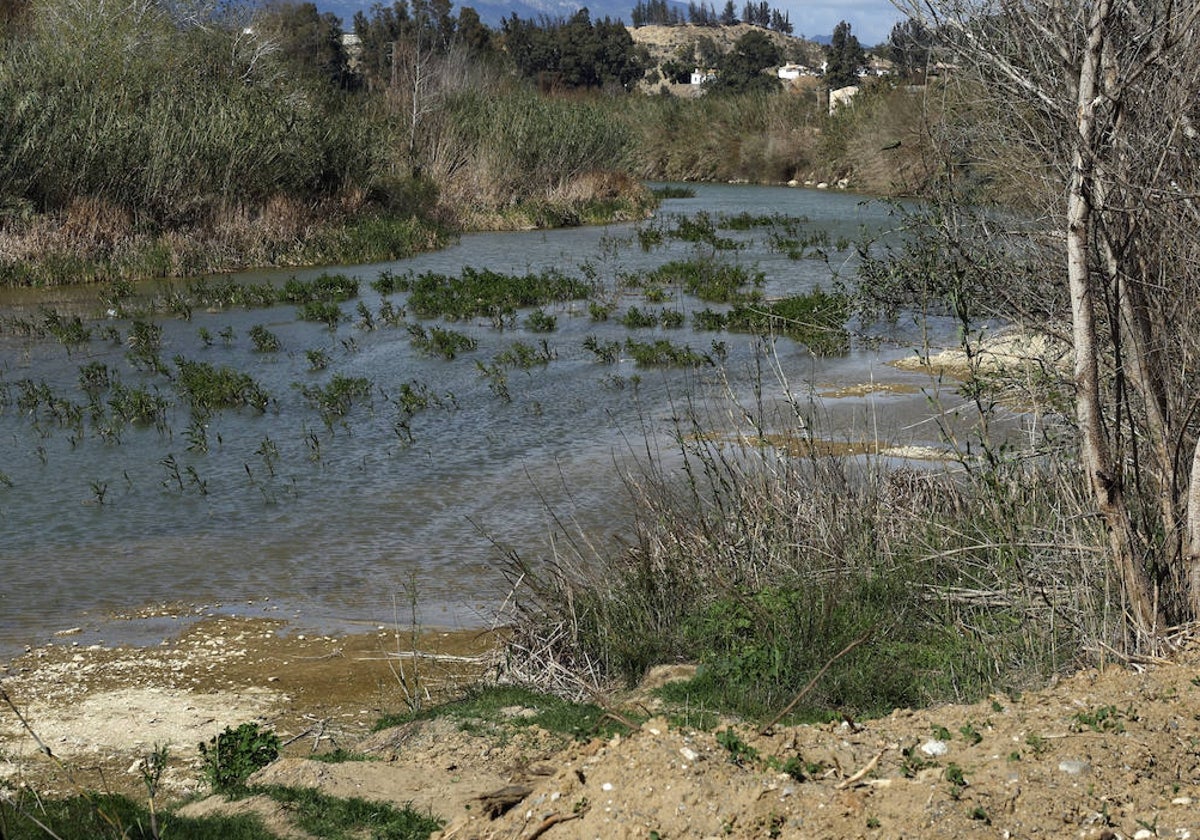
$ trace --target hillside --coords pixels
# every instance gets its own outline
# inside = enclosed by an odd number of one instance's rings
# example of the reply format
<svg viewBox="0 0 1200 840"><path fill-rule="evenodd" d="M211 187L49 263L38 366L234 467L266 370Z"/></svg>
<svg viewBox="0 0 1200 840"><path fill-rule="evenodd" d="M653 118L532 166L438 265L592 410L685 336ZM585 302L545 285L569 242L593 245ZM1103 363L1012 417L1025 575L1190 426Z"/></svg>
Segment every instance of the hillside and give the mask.
<svg viewBox="0 0 1200 840"><path fill-rule="evenodd" d="M743 23L732 26L708 27L690 25L672 26L650 25L639 27L627 27L636 44L647 46L654 64L659 65L664 61L678 55L681 48L687 49L705 38L710 39L721 53L729 52L740 37L751 31L763 32L782 50L787 61L818 67L823 59L822 48L814 42Z"/></svg>

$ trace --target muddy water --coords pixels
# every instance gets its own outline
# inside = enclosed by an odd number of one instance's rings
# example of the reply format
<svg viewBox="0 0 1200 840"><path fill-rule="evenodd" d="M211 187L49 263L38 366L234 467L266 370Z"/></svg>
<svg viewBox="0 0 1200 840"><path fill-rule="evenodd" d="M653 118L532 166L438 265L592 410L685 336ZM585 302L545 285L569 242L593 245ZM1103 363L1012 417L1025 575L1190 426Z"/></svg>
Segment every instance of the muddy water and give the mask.
<svg viewBox="0 0 1200 840"><path fill-rule="evenodd" d="M533 557L544 551L555 515L604 540L628 526L628 498L621 482L648 448L671 452L675 418L690 404L728 418L727 392L751 401L757 379L770 407L786 386L834 437L939 446L923 376L888 368L887 360L911 353L920 331L899 328L879 348L857 347L843 357L817 359L789 339L767 345L743 335L676 329L628 330L615 321L593 322L583 302L548 308L559 326L550 334L532 334L519 322L501 331L484 321L445 325L477 338L478 348L451 361L420 354L403 326L368 330L355 323L358 302L377 313L383 301L368 285L383 270L458 273L464 266L521 273L549 268L596 277L617 301L616 315L632 305L693 311L707 305L677 293L666 303L647 303L619 283L621 274L696 255L698 246L681 241L643 252L632 225L544 232L474 235L443 251L389 264L333 268L362 278L360 299L342 305L349 319L335 330L297 320L295 307L191 313L190 320L161 314L163 360L179 356L248 372L273 397L268 411L222 411L191 429L187 408L173 407L161 429L126 427L106 440L87 420L75 431L20 406L21 382L45 383L56 396L87 404L78 384L80 366L102 361L127 384L143 383L174 400L168 379L135 371L126 359L130 320L107 316L96 289L57 292L54 297L10 294L0 313L6 324L0 343L0 655L71 626L109 642L143 641L161 630L157 622L112 622L110 618L159 603L187 603L195 613L271 614L330 630L408 621L414 599L426 626L486 627L508 590L495 565L498 543ZM887 224L886 210L849 195L777 188L698 186L696 198L665 201L660 215L774 213L808 217L805 230L827 229L832 243ZM765 272L768 298L824 287L853 272L853 251L829 247L827 259L792 260L770 250L760 230L721 233L746 241L745 249L719 255ZM724 366L664 371L639 369L627 358L606 366L581 345L587 335L610 340L665 338L711 354L713 340L725 343ZM92 339L79 347L13 334L13 318L40 319L39 306L88 314ZM370 379L374 395L329 424L304 400L300 387L325 384L335 375ZM555 358L549 365L507 372L510 401L499 399L477 368L517 340L537 345L544 337ZM404 384L427 389L435 401L403 430L394 397ZM283 348L274 353L255 352L248 331L260 323L277 335ZM236 279L257 283L315 276L315 271L246 274ZM322 372L310 370L307 350L323 350L330 363ZM162 284L140 292L162 298L171 290Z"/></svg>

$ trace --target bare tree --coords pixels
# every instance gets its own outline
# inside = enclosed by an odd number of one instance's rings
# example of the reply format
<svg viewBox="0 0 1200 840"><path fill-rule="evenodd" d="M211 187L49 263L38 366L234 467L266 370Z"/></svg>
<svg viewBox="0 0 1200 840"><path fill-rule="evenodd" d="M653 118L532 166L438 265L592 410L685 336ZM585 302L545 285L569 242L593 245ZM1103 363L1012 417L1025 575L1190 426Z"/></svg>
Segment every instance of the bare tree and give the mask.
<svg viewBox="0 0 1200 840"><path fill-rule="evenodd" d="M1200 390L1194 382L1200 357L1200 209L1196 89L1200 86L1200 0L910 0L905 10L953 50L958 72L985 96L997 143L1019 151L1029 166L1022 174L1040 203L1046 241L1053 241L1059 275L1068 292L1075 414L1079 432L1080 463L1109 536L1110 557L1121 586L1135 645L1153 648L1167 625L1200 618Z"/></svg>

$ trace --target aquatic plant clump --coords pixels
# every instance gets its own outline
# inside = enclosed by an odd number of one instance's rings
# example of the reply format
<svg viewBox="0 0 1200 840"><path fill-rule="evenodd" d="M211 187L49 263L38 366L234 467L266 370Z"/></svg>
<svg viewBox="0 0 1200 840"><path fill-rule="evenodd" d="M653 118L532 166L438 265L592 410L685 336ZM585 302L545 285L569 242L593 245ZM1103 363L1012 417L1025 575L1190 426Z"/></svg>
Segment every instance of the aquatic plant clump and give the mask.
<svg viewBox="0 0 1200 840"><path fill-rule="evenodd" d="M511 316L519 309L588 298L594 290L591 284L555 271L514 275L466 267L458 277L430 272L397 281L396 287L409 292L408 306L418 318L442 317L453 320L475 317L493 318Z"/></svg>
<svg viewBox="0 0 1200 840"><path fill-rule="evenodd" d="M244 406L252 407L261 412L265 410L270 400L269 394L249 375L224 366L218 368L209 363L192 361L176 355L174 361L178 369L176 387L188 401L193 409L214 410Z"/></svg>
<svg viewBox="0 0 1200 840"><path fill-rule="evenodd" d="M818 289L807 294L788 297L764 305L736 304L724 319L725 328L738 332L784 335L804 344L816 355L835 355L849 351L850 337L845 325L850 315L850 301L847 296L837 293L826 293ZM714 320L713 314L704 317L707 322Z"/></svg>
<svg viewBox="0 0 1200 840"><path fill-rule="evenodd" d="M748 297L742 290L746 285L761 286L765 276L760 272L752 272L741 266L712 260L694 259L667 262L646 275L643 282L647 284L679 285L688 293L706 302L727 303Z"/></svg>
<svg viewBox="0 0 1200 840"><path fill-rule="evenodd" d="M326 386L300 386L299 391L311 405L318 410L326 420L346 415L350 410L356 400L365 399L371 397L372 385L366 377L349 377L335 374Z"/></svg>

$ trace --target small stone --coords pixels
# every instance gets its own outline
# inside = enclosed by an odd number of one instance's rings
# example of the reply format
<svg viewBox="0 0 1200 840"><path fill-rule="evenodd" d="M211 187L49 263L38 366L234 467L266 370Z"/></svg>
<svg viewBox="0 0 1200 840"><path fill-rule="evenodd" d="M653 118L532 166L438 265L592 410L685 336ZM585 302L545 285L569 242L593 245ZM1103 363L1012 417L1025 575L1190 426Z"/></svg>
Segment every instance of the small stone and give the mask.
<svg viewBox="0 0 1200 840"><path fill-rule="evenodd" d="M949 748L945 741L934 739L926 742L920 746L921 752L928 756L935 757L947 755Z"/></svg>
<svg viewBox="0 0 1200 840"><path fill-rule="evenodd" d="M1058 767L1059 770L1069 775L1082 775L1090 771L1090 765L1084 761L1072 759L1066 759L1059 762Z"/></svg>
<svg viewBox="0 0 1200 840"><path fill-rule="evenodd" d="M1172 802L1173 805L1179 805L1184 806L1192 804L1193 800L1187 796L1181 796L1173 799Z"/></svg>
<svg viewBox="0 0 1200 840"><path fill-rule="evenodd" d="M1133 836L1134 840L1149 840L1156 835L1154 832L1148 829L1142 828L1137 831Z"/></svg>
<svg viewBox="0 0 1200 840"><path fill-rule="evenodd" d="M61 637L79 634L83 631L81 627L73 627L58 631L53 634L57 637Z"/></svg>
<svg viewBox="0 0 1200 840"><path fill-rule="evenodd" d="M689 763L693 763L698 759L698 754L693 750L687 747L683 747L680 749L680 753Z"/></svg>
<svg viewBox="0 0 1200 840"><path fill-rule="evenodd" d="M601 789L606 792L610 792L614 790L614 786L610 782L606 782L601 785Z"/></svg>

